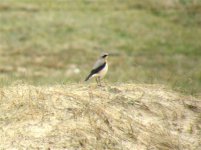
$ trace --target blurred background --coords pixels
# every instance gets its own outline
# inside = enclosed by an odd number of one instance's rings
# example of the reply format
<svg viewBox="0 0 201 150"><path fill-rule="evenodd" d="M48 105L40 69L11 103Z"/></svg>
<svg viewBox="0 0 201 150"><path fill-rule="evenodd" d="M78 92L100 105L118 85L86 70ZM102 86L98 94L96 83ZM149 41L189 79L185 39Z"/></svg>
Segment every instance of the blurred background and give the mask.
<svg viewBox="0 0 201 150"><path fill-rule="evenodd" d="M95 61L102 51L108 52L115 55L109 58L110 70L107 76L106 81L110 83L118 82L152 84L163 84L171 87L175 90L185 93L185 94L200 95L201 91L201 0L195 0L112 0L13 0L0 0L0 86L4 86L12 84L19 81L37 85L58 84L65 84L71 82L82 82L89 72Z"/></svg>

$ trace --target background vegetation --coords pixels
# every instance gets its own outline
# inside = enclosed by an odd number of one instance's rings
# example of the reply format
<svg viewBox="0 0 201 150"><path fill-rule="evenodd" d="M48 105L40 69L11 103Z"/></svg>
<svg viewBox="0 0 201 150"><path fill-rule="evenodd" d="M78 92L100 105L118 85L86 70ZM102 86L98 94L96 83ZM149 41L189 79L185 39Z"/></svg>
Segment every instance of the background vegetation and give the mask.
<svg viewBox="0 0 201 150"><path fill-rule="evenodd" d="M110 57L110 71L107 77L108 82L158 83L168 85L178 90L189 94L198 95L201 90L201 0L168 0L164 1L160 0L145 0L141 1L135 0L129 0L125 1L119 0L75 0L47 0L43 1L39 0L0 0L0 76L1 86L8 85L13 82L21 80L33 84L59 84L69 82L78 82L82 81L88 73L95 60L102 51L108 51L117 57Z"/></svg>

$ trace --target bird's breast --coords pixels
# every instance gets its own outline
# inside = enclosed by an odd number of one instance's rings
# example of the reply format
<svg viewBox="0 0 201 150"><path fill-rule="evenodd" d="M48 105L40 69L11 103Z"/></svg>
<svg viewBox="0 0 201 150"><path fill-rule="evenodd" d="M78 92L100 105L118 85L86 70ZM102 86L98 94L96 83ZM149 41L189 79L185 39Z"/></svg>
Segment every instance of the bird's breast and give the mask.
<svg viewBox="0 0 201 150"><path fill-rule="evenodd" d="M105 67L99 72L99 76L102 78L105 76L108 70L108 64L106 63Z"/></svg>

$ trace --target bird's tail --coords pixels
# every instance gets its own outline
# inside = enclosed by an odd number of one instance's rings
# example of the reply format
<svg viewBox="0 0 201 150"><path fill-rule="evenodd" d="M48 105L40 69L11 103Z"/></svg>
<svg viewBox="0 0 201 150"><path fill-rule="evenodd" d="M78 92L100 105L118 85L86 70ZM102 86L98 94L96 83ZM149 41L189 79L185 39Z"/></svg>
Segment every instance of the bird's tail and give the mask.
<svg viewBox="0 0 201 150"><path fill-rule="evenodd" d="M85 81L88 81L93 74L91 73L86 77Z"/></svg>

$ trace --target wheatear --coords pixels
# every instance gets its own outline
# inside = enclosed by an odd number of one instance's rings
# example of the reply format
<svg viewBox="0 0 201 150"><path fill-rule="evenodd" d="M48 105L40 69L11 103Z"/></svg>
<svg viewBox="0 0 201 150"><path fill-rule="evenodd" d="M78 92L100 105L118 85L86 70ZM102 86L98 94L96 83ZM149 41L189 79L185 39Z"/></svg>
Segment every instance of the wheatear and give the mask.
<svg viewBox="0 0 201 150"><path fill-rule="evenodd" d="M85 80L86 81L94 77L96 77L96 81L99 86L101 86L101 80L106 74L108 70L108 65L107 61L108 53L103 53L98 59L94 65L90 73Z"/></svg>

